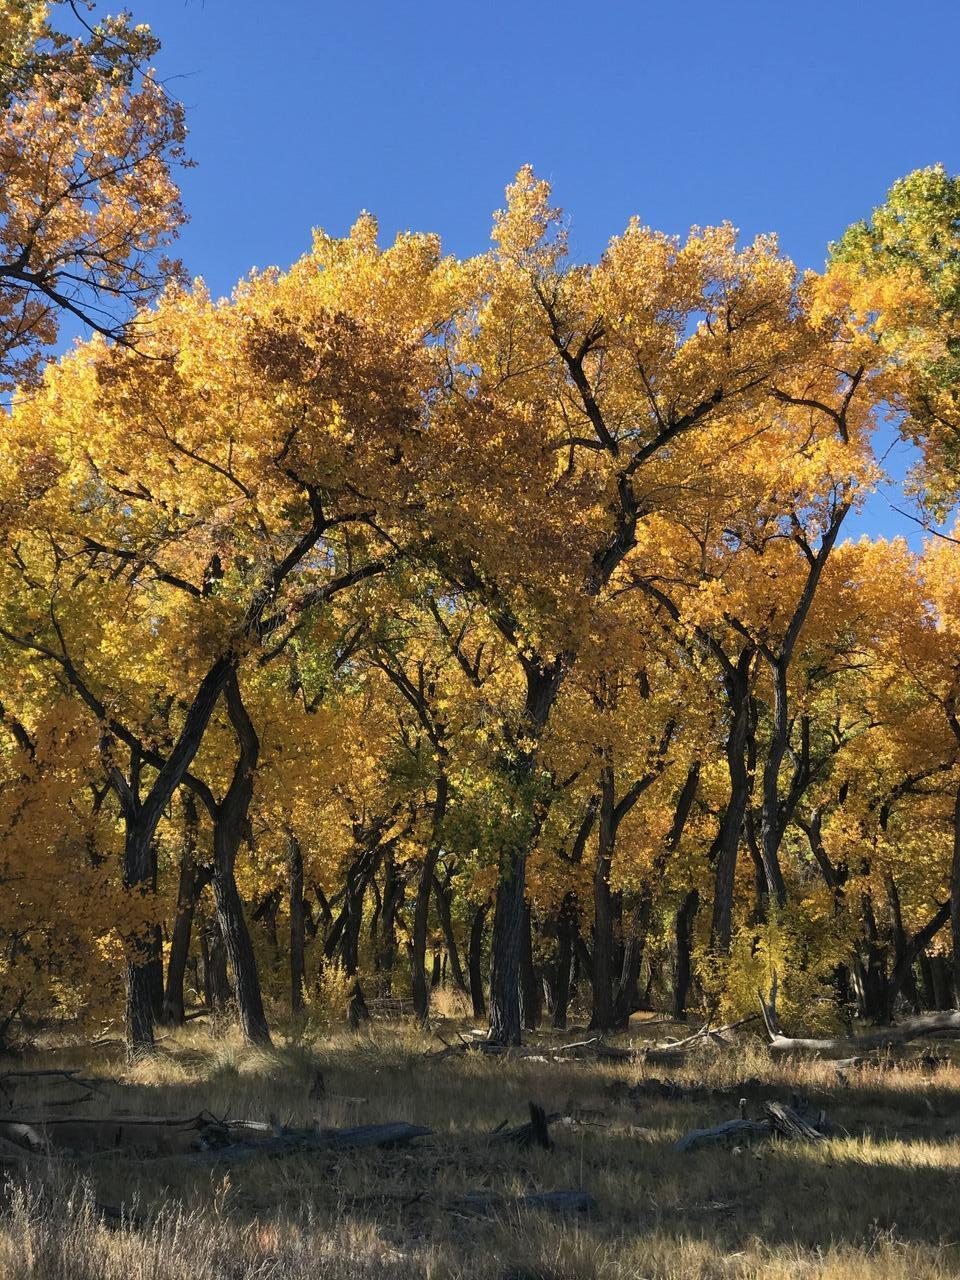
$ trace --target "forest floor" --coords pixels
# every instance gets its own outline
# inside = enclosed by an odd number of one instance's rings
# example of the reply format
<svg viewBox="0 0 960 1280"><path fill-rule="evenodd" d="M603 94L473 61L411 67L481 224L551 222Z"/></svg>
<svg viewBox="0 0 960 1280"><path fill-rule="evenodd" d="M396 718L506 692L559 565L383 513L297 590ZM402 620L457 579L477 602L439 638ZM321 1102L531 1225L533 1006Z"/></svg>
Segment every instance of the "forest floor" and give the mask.
<svg viewBox="0 0 960 1280"><path fill-rule="evenodd" d="M202 1164L185 1155L142 1149L105 1125L98 1151L7 1162L0 1206L0 1275L5 1280L317 1280L463 1277L468 1280L575 1280L588 1277L885 1280L960 1276L960 1066L927 1050L840 1072L829 1063L773 1062L758 1035L742 1033L735 1047L705 1046L674 1068L642 1062L459 1054L427 1056L442 1047L435 1036L381 1023L361 1034L330 1033L308 1043L281 1040L271 1052L244 1048L235 1037L195 1024L162 1040L157 1058L128 1069L119 1046L56 1045L0 1060L0 1117L215 1116L287 1126L343 1127L400 1120L429 1127L433 1133L393 1149L299 1151ZM681 1134L737 1116L740 1094L755 1117L766 1099L789 1101L798 1093L826 1112L836 1134L823 1142L764 1140L681 1152L674 1145ZM551 1150L494 1141L493 1128L527 1121L530 1100L565 1118L550 1125ZM516 1196L583 1189L593 1201L587 1211L560 1213L516 1202ZM14 1077L8 1073L61 1066L93 1078L93 1089L54 1077ZM586 1038L569 1031L529 1037L544 1048ZM633 1034L635 1044L685 1030L662 1024ZM438 1028L455 1045L455 1026ZM651 1076L681 1087L661 1090Z"/></svg>

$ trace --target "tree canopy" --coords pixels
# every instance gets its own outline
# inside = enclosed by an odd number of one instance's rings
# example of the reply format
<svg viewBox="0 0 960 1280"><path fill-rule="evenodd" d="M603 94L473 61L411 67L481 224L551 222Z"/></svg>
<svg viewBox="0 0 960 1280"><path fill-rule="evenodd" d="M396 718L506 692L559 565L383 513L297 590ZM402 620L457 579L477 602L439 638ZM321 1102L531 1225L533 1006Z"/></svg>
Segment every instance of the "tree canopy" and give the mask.
<svg viewBox="0 0 960 1280"><path fill-rule="evenodd" d="M150 71L154 36L125 19L85 20L70 37L56 26L59 6L0 5L3 89L0 314L2 379L15 393L0 436L0 879L0 1022L125 1011L130 1052L149 1050L157 1023L182 1020L190 1003L233 1003L246 1037L265 1042L276 1017L323 1017L341 1000L356 1020L374 998L408 999L421 1021L445 982L508 1044L547 1012L562 1027L576 998L605 1031L654 1000L742 1013L777 967L785 1003L810 1021L847 1013L888 1021L899 1001L938 1007L960 990L960 560L951 538L914 553L901 541L844 540L844 522L880 479L872 432L890 413L923 451L916 483L943 512L957 494L958 180L935 168L902 179L881 209L838 240L824 273L799 272L769 235L744 245L729 224L671 238L632 220L595 264L572 261L550 187L525 167L508 188L485 254L445 257L435 235L404 234L385 247L368 213L341 239L320 232L290 270L253 273L219 301L163 255L183 219L173 170L183 160L183 115ZM65 312L93 331L65 356L45 364Z"/></svg>

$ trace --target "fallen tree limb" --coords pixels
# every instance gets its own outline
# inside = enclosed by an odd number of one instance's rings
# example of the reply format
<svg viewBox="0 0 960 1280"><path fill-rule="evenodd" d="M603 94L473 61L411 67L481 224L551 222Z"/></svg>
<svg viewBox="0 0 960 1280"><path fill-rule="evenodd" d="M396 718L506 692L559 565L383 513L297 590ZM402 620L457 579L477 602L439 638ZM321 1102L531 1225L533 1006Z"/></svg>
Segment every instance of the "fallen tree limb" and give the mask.
<svg viewBox="0 0 960 1280"><path fill-rule="evenodd" d="M273 1157L347 1150L396 1147L433 1133L429 1128L402 1122L392 1122L383 1124L370 1124L347 1129L296 1130L265 1137L237 1141L221 1147L187 1153L182 1157L177 1157L194 1164L242 1163L266 1156Z"/></svg>
<svg viewBox="0 0 960 1280"><path fill-rule="evenodd" d="M960 1011L955 1010L919 1015L892 1026L854 1037L836 1038L814 1038L785 1036L781 1031L776 1006L779 977L774 969L769 995L765 998L761 990L756 991L769 1040L768 1049L774 1056L809 1055L845 1060L840 1065L854 1065L854 1060L864 1053L909 1043L920 1038L931 1037L951 1038L960 1035Z"/></svg>
<svg viewBox="0 0 960 1280"><path fill-rule="evenodd" d="M704 1044L716 1044L725 1047L729 1042L729 1033L758 1019L759 1015L754 1014L714 1029L707 1022L697 1032L683 1039L656 1045L640 1052L645 1061L660 1065L673 1065L683 1062L691 1050Z"/></svg>
<svg viewBox="0 0 960 1280"><path fill-rule="evenodd" d="M77 1069L64 1068L60 1069L47 1069L13 1070L0 1073L0 1089L8 1092L8 1086L16 1087L18 1082L26 1083L46 1081L50 1083L70 1084L87 1092L98 1093L105 1097L105 1091L99 1086L112 1082L82 1076Z"/></svg>
<svg viewBox="0 0 960 1280"><path fill-rule="evenodd" d="M735 1118L710 1128L694 1130L680 1138L675 1145L678 1151L687 1152L703 1146L733 1143L748 1138L769 1136L772 1130L768 1120L751 1120L744 1118Z"/></svg>

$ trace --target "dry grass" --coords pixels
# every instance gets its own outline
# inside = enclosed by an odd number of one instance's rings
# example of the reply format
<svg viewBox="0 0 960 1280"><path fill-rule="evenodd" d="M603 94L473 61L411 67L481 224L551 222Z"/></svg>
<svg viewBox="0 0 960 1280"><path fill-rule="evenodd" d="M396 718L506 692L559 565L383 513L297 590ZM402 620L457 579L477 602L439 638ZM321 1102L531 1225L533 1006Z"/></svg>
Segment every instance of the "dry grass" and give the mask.
<svg viewBox="0 0 960 1280"><path fill-rule="evenodd" d="M397 1118L433 1127L436 1136L406 1150L267 1158L229 1170L122 1156L57 1163L38 1178L8 1181L0 1224L0 1275L5 1280L181 1280L453 1277L540 1280L611 1277L813 1280L913 1280L960 1275L957 1199L960 1188L960 1068L949 1064L932 1071L918 1063L848 1072L845 1084L828 1064L776 1064L749 1037L738 1050L708 1051L674 1072L613 1063L503 1060L474 1055L437 1062L422 1055L437 1043L406 1029L379 1027L369 1036L332 1035L313 1044L285 1044L270 1053L244 1049L231 1033L218 1038L197 1026L167 1039L157 1060L126 1070L116 1049L55 1048L10 1066L69 1065L117 1078L105 1098L86 1103L82 1110L183 1115L206 1109L230 1117L337 1126ZM727 1087L753 1076L788 1097L801 1090L849 1133L818 1146L770 1143L750 1149L677 1153L671 1144L684 1131L728 1118L736 1110L729 1100L629 1099L623 1086L651 1074ZM510 1194L581 1186L599 1206L594 1214L570 1220L513 1208L483 1219L456 1209L457 1196L482 1189ZM485 1136L501 1119L521 1122L530 1098L584 1122L557 1128L553 1153L492 1146ZM105 1226L95 1202L125 1206L136 1225ZM327 1101L310 1102L310 1085L318 1067L326 1079Z"/></svg>

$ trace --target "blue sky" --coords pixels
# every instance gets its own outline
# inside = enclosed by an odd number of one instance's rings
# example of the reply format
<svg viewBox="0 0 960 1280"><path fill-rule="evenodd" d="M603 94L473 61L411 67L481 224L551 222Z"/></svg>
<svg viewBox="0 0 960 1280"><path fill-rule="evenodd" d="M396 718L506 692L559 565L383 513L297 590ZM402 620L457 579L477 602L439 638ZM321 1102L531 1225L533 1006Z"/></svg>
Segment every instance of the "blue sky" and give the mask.
<svg viewBox="0 0 960 1280"><path fill-rule="evenodd" d="M253 266L286 265L308 246L312 225L342 235L363 207L377 214L385 238L405 229L437 231L450 251L465 255L483 249L506 183L524 162L548 178L572 219L572 247L577 258L595 257L632 214L667 232L731 219L747 237L771 229L801 266L822 266L828 242L879 202L896 176L936 161L960 171L960 2L949 0L661 0L501 3L273 0L128 0L138 20L149 22L164 42L159 71L188 107L194 168L182 184L191 220L180 246L188 268L220 293ZM878 494L850 532L920 534ZM902 472L909 450L896 445L887 465Z"/></svg>

